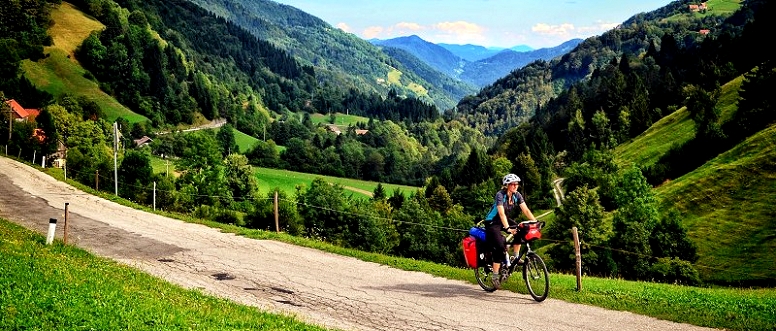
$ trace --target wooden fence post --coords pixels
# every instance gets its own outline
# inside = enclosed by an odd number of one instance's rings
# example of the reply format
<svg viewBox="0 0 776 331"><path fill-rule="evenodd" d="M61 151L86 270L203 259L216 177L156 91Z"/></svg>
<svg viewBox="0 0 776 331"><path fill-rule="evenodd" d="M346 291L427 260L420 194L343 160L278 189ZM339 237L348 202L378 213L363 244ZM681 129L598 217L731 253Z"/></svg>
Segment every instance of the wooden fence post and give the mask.
<svg viewBox="0 0 776 331"><path fill-rule="evenodd" d="M276 232L280 232L279 229L279 222L278 203L278 192L276 189L274 196L274 212L275 220Z"/></svg>
<svg viewBox="0 0 776 331"><path fill-rule="evenodd" d="M582 291L581 274L581 258L580 245L577 226L572 228L573 235L575 252L576 262L576 273L577 287L577 291Z"/></svg>
<svg viewBox="0 0 776 331"><path fill-rule="evenodd" d="M68 224L69 208L69 204L67 201L65 204L64 223L64 237L63 235L64 244L67 244L68 230Z"/></svg>

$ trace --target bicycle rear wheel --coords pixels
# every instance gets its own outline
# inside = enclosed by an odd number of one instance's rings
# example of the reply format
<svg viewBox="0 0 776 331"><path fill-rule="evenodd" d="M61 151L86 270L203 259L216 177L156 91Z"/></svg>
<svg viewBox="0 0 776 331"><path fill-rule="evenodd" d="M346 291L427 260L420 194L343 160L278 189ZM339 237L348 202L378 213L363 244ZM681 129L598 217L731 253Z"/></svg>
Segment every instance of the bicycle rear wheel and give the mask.
<svg viewBox="0 0 776 331"><path fill-rule="evenodd" d="M536 254L531 252L526 255L523 267L523 277L530 295L538 302L544 301L548 297L550 283L549 280L549 274L546 266L542 259Z"/></svg>
<svg viewBox="0 0 776 331"><path fill-rule="evenodd" d="M478 283L482 289L488 292L493 292L497 289L492 284L492 277L493 275L491 267L489 265L484 267L480 266L474 269L474 273Z"/></svg>

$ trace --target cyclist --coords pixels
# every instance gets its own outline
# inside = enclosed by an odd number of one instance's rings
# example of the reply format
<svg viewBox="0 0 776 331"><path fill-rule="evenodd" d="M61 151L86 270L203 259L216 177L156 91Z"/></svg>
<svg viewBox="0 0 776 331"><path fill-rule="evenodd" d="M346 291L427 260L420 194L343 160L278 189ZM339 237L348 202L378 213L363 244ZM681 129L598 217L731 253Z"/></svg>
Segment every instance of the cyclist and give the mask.
<svg viewBox="0 0 776 331"><path fill-rule="evenodd" d="M517 225L515 221L507 217L512 211L514 207L518 206L524 215L530 220L535 221L535 217L527 206L522 196L517 190L520 178L514 174L510 173L503 177L502 183L503 187L495 195L493 206L485 219L486 237L486 241L492 249L493 268L492 281L495 288L500 290L502 278L500 279L499 274L501 263L506 257L506 242L505 237L501 234L504 229L513 234L517 234L517 229L508 227L511 225ZM521 245L514 245L515 256L518 256Z"/></svg>

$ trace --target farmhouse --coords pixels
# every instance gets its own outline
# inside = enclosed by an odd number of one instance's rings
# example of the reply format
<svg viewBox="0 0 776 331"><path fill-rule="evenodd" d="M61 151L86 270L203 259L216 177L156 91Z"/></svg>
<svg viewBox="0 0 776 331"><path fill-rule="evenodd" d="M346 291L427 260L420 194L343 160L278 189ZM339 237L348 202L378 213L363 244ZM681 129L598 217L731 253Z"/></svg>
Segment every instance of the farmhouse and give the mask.
<svg viewBox="0 0 776 331"><path fill-rule="evenodd" d="M688 5L688 7L691 12L695 12L706 11L708 8L706 2L704 2L699 5L695 4Z"/></svg>
<svg viewBox="0 0 776 331"><path fill-rule="evenodd" d="M22 122L31 121L35 119L40 112L40 110L36 109L31 109L22 107L15 99L6 100L6 104L10 106L13 117L17 122Z"/></svg>
<svg viewBox="0 0 776 331"><path fill-rule="evenodd" d="M138 139L134 139L133 141L136 147L141 147L149 144L153 141L150 137L146 136L144 136Z"/></svg>

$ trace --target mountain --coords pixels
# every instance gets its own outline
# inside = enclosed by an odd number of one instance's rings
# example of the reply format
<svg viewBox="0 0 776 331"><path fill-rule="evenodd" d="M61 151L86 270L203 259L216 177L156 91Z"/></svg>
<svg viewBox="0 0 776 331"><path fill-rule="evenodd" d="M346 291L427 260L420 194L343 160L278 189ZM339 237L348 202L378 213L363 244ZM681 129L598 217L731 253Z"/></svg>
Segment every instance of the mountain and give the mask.
<svg viewBox="0 0 776 331"><path fill-rule="evenodd" d="M400 48L410 53L437 70L449 76L479 88L492 83L514 70L522 67L536 60L549 60L570 51L583 40L579 39L573 39L553 48L545 48L524 52L518 52L512 49L502 49L486 48L482 46L470 45L433 44L414 35L407 37L402 37L385 40L370 40L372 44L388 47ZM524 49L528 46L516 46L515 49Z"/></svg>
<svg viewBox="0 0 776 331"><path fill-rule="evenodd" d="M405 37L401 37L385 40L370 40L371 43L379 46L399 48L405 50L430 66L451 77L458 78L462 72L467 60L463 59L452 52L441 46L426 41L415 35Z"/></svg>
<svg viewBox="0 0 776 331"><path fill-rule="evenodd" d="M379 48L360 38L333 27L319 18L306 13L294 7L267 0L189 0L201 7L242 27L260 39L268 41L294 56L300 63L314 67L317 76L325 82L346 89L351 88L376 92L386 96L391 89L397 91L400 95L413 96L436 106L440 109L447 109L453 106L461 97L448 90L438 88L384 53Z"/></svg>
<svg viewBox="0 0 776 331"><path fill-rule="evenodd" d="M558 56L568 53L581 43L583 39L572 39L558 46L549 48L544 48L526 52L519 52L509 49L501 51L494 55L488 58L466 64L461 75L462 80L473 84L480 87L491 84L500 78L505 76L514 70L521 68L530 63L537 60L550 60Z"/></svg>
<svg viewBox="0 0 776 331"><path fill-rule="evenodd" d="M520 45L509 48L509 49L518 52L529 52L534 50L535 49L531 47L526 45Z"/></svg>
<svg viewBox="0 0 776 331"><path fill-rule="evenodd" d="M437 45L442 47L459 57L471 62L476 61L490 57L503 50L502 48L495 49L493 48L487 48L483 46L468 44L463 45L453 44L449 44L441 43Z"/></svg>

